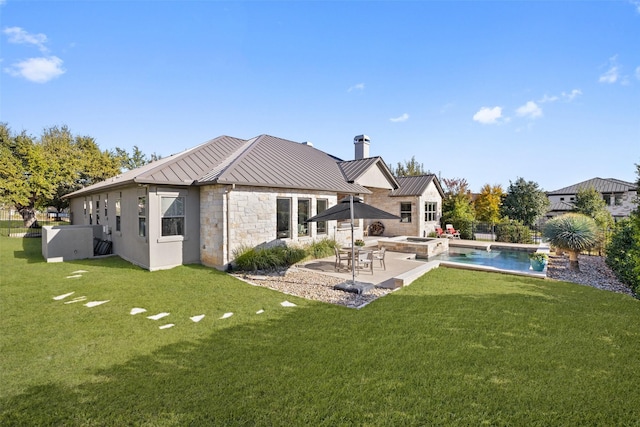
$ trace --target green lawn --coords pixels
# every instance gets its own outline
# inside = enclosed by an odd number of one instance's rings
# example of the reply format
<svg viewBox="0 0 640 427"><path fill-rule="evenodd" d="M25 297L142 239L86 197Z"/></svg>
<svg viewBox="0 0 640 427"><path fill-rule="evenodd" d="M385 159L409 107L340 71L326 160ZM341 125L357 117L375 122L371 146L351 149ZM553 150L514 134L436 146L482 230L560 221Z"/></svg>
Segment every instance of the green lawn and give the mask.
<svg viewBox="0 0 640 427"><path fill-rule="evenodd" d="M640 426L640 302L631 297L572 284L506 275L438 268L410 286L357 310L309 301L243 283L217 271L197 265L150 273L116 258L52 264L42 262L39 239L13 239L0 239L0 425L174 426L179 425L461 425L573 425ZM169 317L154 321L145 316L170 311ZM92 308L83 305L86 301L110 301ZM133 307L147 308L147 313L130 315ZM194 324L188 317L205 314L204 320ZM78 296L87 296L84 302L64 304ZM73 295L57 302L52 298L73 291ZM66 278L79 270L87 270L78 278ZM297 307L282 307L285 300L295 303ZM171 329L158 328L166 323L176 324ZM233 317L219 319L226 312L234 312Z"/></svg>

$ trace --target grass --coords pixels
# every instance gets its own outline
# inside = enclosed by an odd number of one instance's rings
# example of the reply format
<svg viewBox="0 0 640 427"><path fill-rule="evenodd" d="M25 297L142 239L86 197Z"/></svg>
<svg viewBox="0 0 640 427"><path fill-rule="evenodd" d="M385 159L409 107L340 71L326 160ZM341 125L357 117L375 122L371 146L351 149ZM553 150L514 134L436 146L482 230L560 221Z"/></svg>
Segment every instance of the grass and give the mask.
<svg viewBox="0 0 640 427"><path fill-rule="evenodd" d="M146 425L532 425L640 425L640 301L627 296L567 283L514 276L440 268L432 271L418 281L359 310L313 302L246 284L217 271L199 266L185 266L167 271L147 272L116 258L54 264L43 263L39 239L0 239L0 323L0 425ZM91 300L111 300L94 308L54 301L51 297L72 291ZM143 316L167 310L171 316L155 322ZM128 313L132 307L145 307L149 312L133 316ZM88 270L79 279L65 279L75 270ZM192 323L189 316L207 314L200 323ZM298 305L290 309L279 305L285 299ZM160 331L160 324L172 322L177 326ZM234 312L231 318L220 320L224 312Z"/></svg>

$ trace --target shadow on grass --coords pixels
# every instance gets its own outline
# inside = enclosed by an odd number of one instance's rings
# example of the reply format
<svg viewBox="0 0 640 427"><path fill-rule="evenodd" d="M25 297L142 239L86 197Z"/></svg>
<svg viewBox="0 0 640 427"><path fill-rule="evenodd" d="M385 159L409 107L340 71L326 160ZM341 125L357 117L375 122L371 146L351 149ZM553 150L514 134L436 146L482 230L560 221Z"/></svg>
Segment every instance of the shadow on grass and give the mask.
<svg viewBox="0 0 640 427"><path fill-rule="evenodd" d="M532 331L532 319L543 319L564 308L531 297L524 301L520 295L485 296L473 301L463 301L457 295L411 296L400 292L357 311L325 305L294 309L283 317L219 330L204 338L167 345L150 354L136 357L128 362L88 373L91 379L75 387L59 384L43 384L29 388L26 392L0 401L2 425L245 425L385 425L482 424L587 424L629 420L628 404L615 396L629 396L638 385L628 381L633 367L616 370L610 367L610 346L580 335L581 321L567 313L566 335L556 336L555 326L542 324ZM556 350L560 339L571 349L568 356ZM637 351L637 345L624 351L627 359ZM171 329L157 333L180 333ZM595 388L594 373L598 374Z"/></svg>

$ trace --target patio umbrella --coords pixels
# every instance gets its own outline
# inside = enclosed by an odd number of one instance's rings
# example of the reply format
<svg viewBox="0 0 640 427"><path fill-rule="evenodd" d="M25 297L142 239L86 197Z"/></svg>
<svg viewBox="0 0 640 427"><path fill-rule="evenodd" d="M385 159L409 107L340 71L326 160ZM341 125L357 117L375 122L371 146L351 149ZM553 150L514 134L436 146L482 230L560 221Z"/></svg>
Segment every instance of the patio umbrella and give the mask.
<svg viewBox="0 0 640 427"><path fill-rule="evenodd" d="M350 220L351 228L351 252L352 281L351 285L355 287L355 269L354 230L354 219L400 219L400 217L374 207L363 202L361 198L351 195L344 198L336 205L315 216L308 219L307 222L313 222L335 220Z"/></svg>

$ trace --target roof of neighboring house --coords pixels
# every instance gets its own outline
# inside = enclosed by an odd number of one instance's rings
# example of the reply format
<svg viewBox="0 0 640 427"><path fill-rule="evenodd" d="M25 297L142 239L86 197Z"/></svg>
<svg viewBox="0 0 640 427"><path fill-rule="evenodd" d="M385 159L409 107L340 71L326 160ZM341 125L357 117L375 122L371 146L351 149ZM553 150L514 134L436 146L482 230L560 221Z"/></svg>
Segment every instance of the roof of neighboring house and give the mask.
<svg viewBox="0 0 640 427"><path fill-rule="evenodd" d="M548 211L573 211L575 208L574 204L563 201L562 201L551 204Z"/></svg>
<svg viewBox="0 0 640 427"><path fill-rule="evenodd" d="M593 188L600 193L620 193L630 191L637 191L637 186L633 183L611 178L606 179L598 178L594 178L589 180L581 182L577 184L556 190L547 193L547 195L560 195L577 194L581 190Z"/></svg>
<svg viewBox="0 0 640 427"><path fill-rule="evenodd" d="M439 192L441 197L444 197L444 192L439 182L434 174L430 174L426 175L398 177L396 179L399 184L399 188L391 191L390 195L391 197L410 196L419 196L423 194L431 182L433 182Z"/></svg>
<svg viewBox="0 0 640 427"><path fill-rule="evenodd" d="M380 156L348 161L340 161L338 164L348 182L355 182L373 167L378 167L383 174L395 189L398 187L398 183L392 173L384 162Z"/></svg>
<svg viewBox="0 0 640 427"><path fill-rule="evenodd" d="M346 180L336 158L307 145L267 135L262 135L248 140L244 140L227 136L222 136L180 153L161 159L72 193L65 197L70 197L124 185L139 184L152 184L181 186L215 184L232 184L256 186L342 192L342 193L371 193L364 187Z"/></svg>

